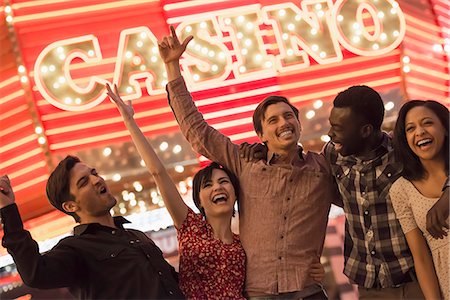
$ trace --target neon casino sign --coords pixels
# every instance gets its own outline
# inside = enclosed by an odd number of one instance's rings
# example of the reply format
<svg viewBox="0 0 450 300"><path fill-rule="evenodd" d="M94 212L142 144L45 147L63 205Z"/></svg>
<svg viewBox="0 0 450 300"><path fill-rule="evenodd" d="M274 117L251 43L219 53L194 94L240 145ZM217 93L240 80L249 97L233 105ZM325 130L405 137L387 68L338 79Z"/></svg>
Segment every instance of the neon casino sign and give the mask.
<svg viewBox="0 0 450 300"><path fill-rule="evenodd" d="M172 19L169 23L179 23L176 30L180 40L191 34L195 38L189 45L181 62L185 79L194 91L221 85L233 73L236 82L245 82L274 75L278 72L285 72L308 68L311 58L323 65L338 62L343 59L342 48L361 56L377 56L393 50L400 44L404 36L406 25L404 16L397 2L390 0L339 0L334 3L330 0L303 0L299 6L291 2L267 6L256 4ZM51 43L41 52L36 61L34 70L36 86L45 99L55 106L64 110L75 111L86 110L99 104L107 97L104 85L107 80L92 75L87 85L79 86L71 77L70 66L75 57L91 65L102 62L102 52L97 38L92 34ZM117 85L124 100L132 100L143 96L138 80L145 80L147 92L151 95L165 93L165 85L167 81L164 65L158 54L157 38L148 27L138 27L123 30L120 35L113 80Z"/></svg>

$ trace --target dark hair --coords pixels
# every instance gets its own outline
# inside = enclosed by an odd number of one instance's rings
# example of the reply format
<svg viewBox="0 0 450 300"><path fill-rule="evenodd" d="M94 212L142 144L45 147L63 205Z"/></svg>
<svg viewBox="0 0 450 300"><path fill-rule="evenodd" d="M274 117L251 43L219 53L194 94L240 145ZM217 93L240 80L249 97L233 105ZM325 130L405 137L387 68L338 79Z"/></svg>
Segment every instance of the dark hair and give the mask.
<svg viewBox="0 0 450 300"><path fill-rule="evenodd" d="M76 222L80 223L80 218L76 213L70 212L65 211L62 206L63 203L70 200L73 200L73 195L70 194L70 171L76 164L81 162L78 157L68 155L61 161L51 174L47 182L46 189L47 196L51 204L57 209L73 217Z"/></svg>
<svg viewBox="0 0 450 300"><path fill-rule="evenodd" d="M214 169L218 169L224 171L228 176L234 188L235 192L236 199L238 199L240 192L240 186L239 181L235 174L226 168L217 163L213 162L211 164L197 172L194 177L193 182L193 188L192 195L194 202L196 206L204 217L206 218L205 211L201 206L200 197L200 191L205 181L210 180ZM234 215L234 209L233 211L233 217Z"/></svg>
<svg viewBox="0 0 450 300"><path fill-rule="evenodd" d="M299 111L296 107L292 105L286 97L280 96L269 96L259 103L255 110L253 114L253 125L255 130L257 134L262 134L262 122L264 118L264 115L268 107L269 106L281 102L286 104L290 106L294 113L298 121L299 117Z"/></svg>
<svg viewBox="0 0 450 300"><path fill-rule="evenodd" d="M412 100L405 103L401 108L395 125L393 141L395 157L399 162L403 164L403 169L402 176L409 180L415 180L424 178L426 172L418 156L410 148L407 141L405 123L407 113L414 107L422 106L427 108L434 112L446 130L444 145L445 169L449 169L449 110L443 105L433 100Z"/></svg>
<svg viewBox="0 0 450 300"><path fill-rule="evenodd" d="M383 102L378 92L367 86L361 85L359 86L353 86L339 93L336 97L333 102L334 107L341 108L349 107L355 115L363 116L364 121L372 125L375 130L380 130L383 120L385 111Z"/></svg>

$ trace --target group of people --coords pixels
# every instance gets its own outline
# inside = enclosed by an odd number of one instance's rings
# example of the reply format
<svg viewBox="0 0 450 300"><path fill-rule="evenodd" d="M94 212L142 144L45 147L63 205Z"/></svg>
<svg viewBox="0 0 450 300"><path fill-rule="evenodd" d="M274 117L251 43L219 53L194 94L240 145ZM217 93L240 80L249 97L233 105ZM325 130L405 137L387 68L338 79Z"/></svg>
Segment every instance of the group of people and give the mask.
<svg viewBox="0 0 450 300"><path fill-rule="evenodd" d="M192 37L180 42L171 26L171 34L159 41L159 53L165 64L169 82L167 88L169 103L182 132L195 150L214 162L194 175L192 199L201 214L196 213L185 204L165 168L133 118L134 109L120 98L117 87L107 86L109 96L116 105L137 149L154 179L177 230L179 245L180 261L178 274L165 260L159 248L142 232L124 228L126 218L110 216L110 210L116 203L105 182L96 170L73 156L66 156L50 175L47 185L47 196L53 206L71 216L78 222L73 235L63 239L50 251L40 255L37 244L23 227L7 175L0 178L0 214L4 230L3 245L12 256L23 281L28 285L39 288L67 287L78 298L156 299L328 299L323 287L324 270L320 262L331 203L343 207L345 214L344 272L351 282L357 284L360 299L449 299L448 274L448 223L449 205L448 158L449 110L436 101L409 101L401 108L392 138L381 130L384 114L383 100L376 91L366 86L353 86L336 96L330 116L330 141L324 147L322 153L305 152L298 143L301 133L298 109L282 96L269 96L258 105L253 114L253 126L262 144L238 145L207 124L196 107L182 77L179 61ZM233 234L231 226L236 201L239 208L240 235Z"/></svg>

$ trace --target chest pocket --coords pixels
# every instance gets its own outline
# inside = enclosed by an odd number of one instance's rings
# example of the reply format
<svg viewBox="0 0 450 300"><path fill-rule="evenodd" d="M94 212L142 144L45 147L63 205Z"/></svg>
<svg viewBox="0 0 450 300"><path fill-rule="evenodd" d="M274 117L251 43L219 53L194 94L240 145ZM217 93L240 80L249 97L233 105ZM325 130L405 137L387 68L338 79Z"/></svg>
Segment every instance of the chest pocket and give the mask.
<svg viewBox="0 0 450 300"><path fill-rule="evenodd" d="M393 183L400 177L402 168L401 169L401 164L397 163L390 163L382 170L380 166L376 168L376 176L377 174L376 183L376 187L373 189L377 191L379 201L384 202L389 193L390 188Z"/></svg>
<svg viewBox="0 0 450 300"><path fill-rule="evenodd" d="M125 247L120 245L114 246L109 246L105 247L104 251L102 251L98 252L95 256L96 260L100 261L104 261L116 259L122 256L124 252L125 248Z"/></svg>
<svg viewBox="0 0 450 300"><path fill-rule="evenodd" d="M247 184L250 186L250 190L249 196L253 198L272 198L276 196L279 188L281 186L279 180L279 169L262 164L254 164L251 169Z"/></svg>
<svg viewBox="0 0 450 300"><path fill-rule="evenodd" d="M355 190L354 181L354 176L351 175L351 168L347 166L343 166L334 164L332 166L332 171L338 186L339 191L341 195L348 199L353 197L350 192Z"/></svg>

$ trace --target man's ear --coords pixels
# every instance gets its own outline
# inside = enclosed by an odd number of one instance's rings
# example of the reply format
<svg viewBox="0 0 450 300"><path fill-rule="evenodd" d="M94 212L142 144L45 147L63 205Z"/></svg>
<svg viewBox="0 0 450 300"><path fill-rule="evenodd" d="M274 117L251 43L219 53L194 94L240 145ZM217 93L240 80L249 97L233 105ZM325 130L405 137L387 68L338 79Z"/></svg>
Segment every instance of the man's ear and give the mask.
<svg viewBox="0 0 450 300"><path fill-rule="evenodd" d="M366 124L362 126L360 132L362 137L365 138L369 137L373 132L373 126L370 124Z"/></svg>
<svg viewBox="0 0 450 300"><path fill-rule="evenodd" d="M262 132L257 132L257 135L261 141L261 142L265 144L267 141L267 140L264 136Z"/></svg>
<svg viewBox="0 0 450 300"><path fill-rule="evenodd" d="M65 211L69 213L76 213L74 212L78 211L79 207L77 203L74 201L70 200L63 203L62 202L62 207L64 210Z"/></svg>

